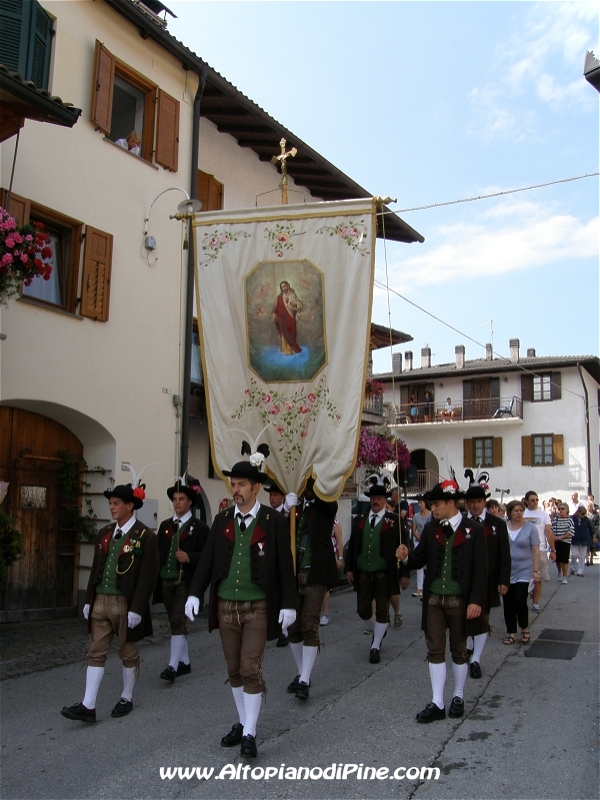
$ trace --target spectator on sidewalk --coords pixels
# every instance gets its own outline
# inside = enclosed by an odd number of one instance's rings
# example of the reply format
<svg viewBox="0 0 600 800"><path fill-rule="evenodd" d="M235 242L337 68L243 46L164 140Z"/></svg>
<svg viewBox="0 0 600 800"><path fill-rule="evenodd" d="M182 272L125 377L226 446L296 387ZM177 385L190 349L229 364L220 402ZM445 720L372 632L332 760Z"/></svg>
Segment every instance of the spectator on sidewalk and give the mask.
<svg viewBox="0 0 600 800"><path fill-rule="evenodd" d="M431 508L429 503L425 500L423 495L419 495L417 499L419 510L412 518L412 523L413 549L417 546L421 538L422 532L425 525L431 518ZM416 590L412 595L413 597L422 598L423 593L424 573L424 569L417 569L416 574Z"/></svg>
<svg viewBox="0 0 600 800"><path fill-rule="evenodd" d="M523 518L534 524L538 534L539 542L540 559L539 563L540 581L536 581L533 589L532 608L533 613L539 613L541 609L539 603L541 598L543 581L549 581L549 574L548 563L549 559L555 561L556 557L550 517L547 512L540 508L537 492L530 490L525 494L524 501L525 510Z"/></svg>
<svg viewBox="0 0 600 800"><path fill-rule="evenodd" d="M552 519L552 528L554 536L556 555L556 563L558 571L558 578L565 586L568 582L568 577L570 557L571 542L575 531L573 521L569 514L569 506L565 503L561 503L558 507L559 516Z"/></svg>
<svg viewBox="0 0 600 800"><path fill-rule="evenodd" d="M577 509L576 513L571 517L574 523L574 533L571 543L571 555L572 559L571 568L571 575L575 570L578 577L584 577L584 571L588 547L592 546L593 529L585 508L582 504Z"/></svg>
<svg viewBox="0 0 600 800"><path fill-rule="evenodd" d="M521 630L520 643L527 644L530 638L527 599L531 581L536 585L541 581L539 535L535 525L530 521L524 520L525 505L519 500L513 500L507 504L507 526L510 543L511 567L510 585L503 599L503 606L507 635L502 642L506 645L512 645L516 642L517 622Z"/></svg>

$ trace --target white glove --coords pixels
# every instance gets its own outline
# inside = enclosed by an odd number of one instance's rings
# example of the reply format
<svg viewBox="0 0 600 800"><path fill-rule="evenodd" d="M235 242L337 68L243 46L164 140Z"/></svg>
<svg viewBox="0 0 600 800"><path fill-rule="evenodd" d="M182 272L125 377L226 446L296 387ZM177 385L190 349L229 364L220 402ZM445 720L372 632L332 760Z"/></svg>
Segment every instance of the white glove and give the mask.
<svg viewBox="0 0 600 800"><path fill-rule="evenodd" d="M199 607L200 603L199 598L194 596L189 596L185 605L185 615L193 622L195 617L199 612Z"/></svg>
<svg viewBox="0 0 600 800"><path fill-rule="evenodd" d="M82 613L85 620L88 620L89 616L90 608L90 604L86 604L83 606Z"/></svg>
<svg viewBox="0 0 600 800"><path fill-rule="evenodd" d="M134 612L128 611L128 627L133 628L140 624L141 620L142 620L142 616Z"/></svg>
<svg viewBox="0 0 600 800"><path fill-rule="evenodd" d="M296 611L292 609L281 609L280 612L278 622L281 623L282 629L282 634L287 636L287 631L288 627L294 623L296 619Z"/></svg>
<svg viewBox="0 0 600 800"><path fill-rule="evenodd" d="M284 503L284 511L288 514L292 508L298 504L298 496L292 492L287 494Z"/></svg>

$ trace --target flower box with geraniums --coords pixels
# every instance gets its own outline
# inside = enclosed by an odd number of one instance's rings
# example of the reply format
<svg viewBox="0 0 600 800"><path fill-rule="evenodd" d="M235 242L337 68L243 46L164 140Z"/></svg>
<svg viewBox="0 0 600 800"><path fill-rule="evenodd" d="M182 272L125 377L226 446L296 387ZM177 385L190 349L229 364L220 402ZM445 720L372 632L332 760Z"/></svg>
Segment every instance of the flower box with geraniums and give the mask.
<svg viewBox="0 0 600 800"><path fill-rule="evenodd" d="M389 463L397 463L400 469L407 469L411 462L409 450L402 440L398 440L385 429L379 429L371 427L363 427L360 432L357 461L357 467L364 467L375 471Z"/></svg>
<svg viewBox="0 0 600 800"><path fill-rule="evenodd" d="M49 261L52 257L49 234L43 232L41 223L29 223L19 227L15 220L4 208L0 207L0 305L6 305L10 298L19 294L22 285L29 286L34 279L39 276L48 281L53 270Z"/></svg>
<svg viewBox="0 0 600 800"><path fill-rule="evenodd" d="M370 377L366 379L365 390L365 396L372 398L377 398L382 396L385 388L383 383Z"/></svg>

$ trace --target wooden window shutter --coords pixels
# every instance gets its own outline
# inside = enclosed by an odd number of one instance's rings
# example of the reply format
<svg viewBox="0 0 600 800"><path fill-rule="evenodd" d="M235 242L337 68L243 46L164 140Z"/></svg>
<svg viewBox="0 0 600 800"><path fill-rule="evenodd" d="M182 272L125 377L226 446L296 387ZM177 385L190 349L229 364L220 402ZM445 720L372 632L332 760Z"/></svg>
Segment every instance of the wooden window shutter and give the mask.
<svg viewBox="0 0 600 800"><path fill-rule="evenodd" d="M91 94L90 121L107 136L110 132L112 112L113 92L115 68L115 57L96 39L94 67Z"/></svg>
<svg viewBox="0 0 600 800"><path fill-rule="evenodd" d="M521 376L521 398L523 401L532 402L533 398L533 375L523 374Z"/></svg>
<svg viewBox="0 0 600 800"><path fill-rule="evenodd" d="M472 380L463 380L463 401L467 401L472 399Z"/></svg>
<svg viewBox="0 0 600 800"><path fill-rule="evenodd" d="M159 88L158 93L157 128L155 162L174 172L178 169L179 120L179 102Z"/></svg>
<svg viewBox="0 0 600 800"><path fill-rule="evenodd" d="M30 201L11 192L8 208L6 206L6 202L8 195L7 189L0 189L0 205L9 212L19 226L25 225L29 221L30 213Z"/></svg>
<svg viewBox="0 0 600 800"><path fill-rule="evenodd" d="M494 378L490 379L490 383L491 399L500 399L500 380L499 376Z"/></svg>
<svg viewBox="0 0 600 800"><path fill-rule="evenodd" d="M562 434L553 434L553 465L560 465L564 464L564 439Z"/></svg>
<svg viewBox="0 0 600 800"><path fill-rule="evenodd" d="M470 467L475 466L474 461L474 453L473 438L467 438L463 440L463 467Z"/></svg>
<svg viewBox="0 0 600 800"><path fill-rule="evenodd" d="M108 320L113 236L87 225L85 237L80 315L95 320L104 322Z"/></svg>
<svg viewBox="0 0 600 800"><path fill-rule="evenodd" d="M48 89L49 73L52 42L53 24L51 19L38 2L32 4L32 15L26 78L32 80L38 88Z"/></svg>
<svg viewBox="0 0 600 800"><path fill-rule="evenodd" d="M551 399L556 400L561 399L561 372L555 372L551 374Z"/></svg>
<svg viewBox="0 0 600 800"><path fill-rule="evenodd" d="M221 210L223 207L223 184L217 180L214 176L198 170L197 191L197 197L202 203L202 211L208 211Z"/></svg>
<svg viewBox="0 0 600 800"><path fill-rule="evenodd" d="M522 448L522 462L521 462L523 466L532 466L532 436L521 436Z"/></svg>
<svg viewBox="0 0 600 800"><path fill-rule="evenodd" d="M502 437L493 437L493 443L492 441L493 451L493 466L498 467L502 466Z"/></svg>

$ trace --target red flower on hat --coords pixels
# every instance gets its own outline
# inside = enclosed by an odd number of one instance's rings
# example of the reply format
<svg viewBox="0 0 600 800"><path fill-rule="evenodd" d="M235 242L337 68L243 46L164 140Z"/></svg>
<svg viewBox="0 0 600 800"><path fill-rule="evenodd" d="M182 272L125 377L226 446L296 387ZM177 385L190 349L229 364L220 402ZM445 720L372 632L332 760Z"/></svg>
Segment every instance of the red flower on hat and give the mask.
<svg viewBox="0 0 600 800"><path fill-rule="evenodd" d="M143 501L145 499L146 495L144 489L141 487L137 487L133 489L133 496Z"/></svg>
<svg viewBox="0 0 600 800"><path fill-rule="evenodd" d="M440 483L440 488L445 492L449 494L454 494L459 488L457 483L453 480L448 479Z"/></svg>

